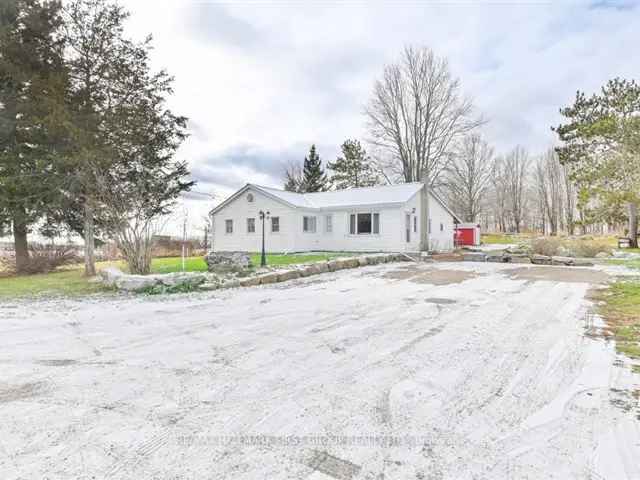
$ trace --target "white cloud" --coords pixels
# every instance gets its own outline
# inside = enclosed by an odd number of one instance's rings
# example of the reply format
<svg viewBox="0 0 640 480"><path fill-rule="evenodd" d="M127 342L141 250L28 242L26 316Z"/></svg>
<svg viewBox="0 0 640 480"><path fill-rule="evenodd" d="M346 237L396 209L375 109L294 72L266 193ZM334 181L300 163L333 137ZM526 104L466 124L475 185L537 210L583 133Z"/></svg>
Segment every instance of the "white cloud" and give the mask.
<svg viewBox="0 0 640 480"><path fill-rule="evenodd" d="M549 128L559 122L558 109L571 101L577 89L592 91L614 76L633 77L640 69L640 59L634 54L640 29L640 10L633 3L520 2L498 3L347 2L341 3L250 2L226 3L129 0L125 4L132 14L128 30L138 37L153 33L155 65L166 68L176 79L172 108L191 119L192 135L179 154L190 161L196 180L202 180L196 190L226 195L246 181L279 185L278 166L293 158L302 159L311 143L318 144L321 156L327 160L333 159L345 137L365 137L363 110L376 77L406 44L427 45L448 58L465 91L474 98L479 111L491 121L482 130L500 152L521 144L534 153L545 150L555 140ZM191 210L204 214L212 202L186 200Z"/></svg>

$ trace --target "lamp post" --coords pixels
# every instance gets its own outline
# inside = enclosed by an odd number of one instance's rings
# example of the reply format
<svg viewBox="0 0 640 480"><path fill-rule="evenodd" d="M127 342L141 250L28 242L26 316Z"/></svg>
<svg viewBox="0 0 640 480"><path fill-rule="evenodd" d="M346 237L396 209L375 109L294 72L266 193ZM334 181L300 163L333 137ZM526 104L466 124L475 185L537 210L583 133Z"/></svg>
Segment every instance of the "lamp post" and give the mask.
<svg viewBox="0 0 640 480"><path fill-rule="evenodd" d="M262 237L261 260L261 266L263 267L267 265L266 261L265 244L265 218L269 218L270 211L266 211L266 212L261 210L259 213L259 217L262 222Z"/></svg>

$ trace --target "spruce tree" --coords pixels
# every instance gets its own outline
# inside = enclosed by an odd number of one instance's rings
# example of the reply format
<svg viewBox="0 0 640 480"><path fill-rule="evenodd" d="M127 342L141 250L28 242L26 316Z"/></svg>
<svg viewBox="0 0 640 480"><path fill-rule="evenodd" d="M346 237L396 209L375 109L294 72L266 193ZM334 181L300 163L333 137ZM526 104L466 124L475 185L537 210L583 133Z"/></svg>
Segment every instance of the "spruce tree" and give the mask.
<svg viewBox="0 0 640 480"><path fill-rule="evenodd" d="M306 192L314 192L325 191L327 188L327 178L323 168L321 160L318 154L317 154L315 145L312 145L310 149L309 154L304 160L303 171L303 176L302 180L301 191Z"/></svg>
<svg viewBox="0 0 640 480"><path fill-rule="evenodd" d="M7 227L10 223L14 238L16 259L16 269L19 273L27 267L29 260L27 235L32 227L43 215L59 194L57 170L61 153L66 145L62 127L67 75L63 60L64 45L60 35L61 23L61 5L58 1L35 0L5 0L0 5L0 219Z"/></svg>
<svg viewBox="0 0 640 480"><path fill-rule="evenodd" d="M330 181L336 189L344 189L348 188L372 186L380 184L380 178L374 167L370 158L358 140L347 139L341 146L343 156L337 158L335 162L329 162L326 168L333 171Z"/></svg>

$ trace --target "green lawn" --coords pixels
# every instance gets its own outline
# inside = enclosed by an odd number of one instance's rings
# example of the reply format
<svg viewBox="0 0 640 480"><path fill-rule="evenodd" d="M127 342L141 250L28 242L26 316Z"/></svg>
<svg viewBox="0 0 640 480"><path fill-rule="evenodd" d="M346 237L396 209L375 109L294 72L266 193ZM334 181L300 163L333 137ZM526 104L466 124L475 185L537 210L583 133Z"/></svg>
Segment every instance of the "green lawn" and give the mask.
<svg viewBox="0 0 640 480"><path fill-rule="evenodd" d="M517 244L523 241L531 238L531 236L526 234L514 234L492 233L487 233L485 234L481 234L481 242L484 244Z"/></svg>
<svg viewBox="0 0 640 480"><path fill-rule="evenodd" d="M89 282L83 275L82 267L78 266L67 270L52 273L9 277L0 277L0 300L9 298L44 295L53 296L78 296L107 291L100 283ZM276 254L267 254L267 265L285 265L305 263L329 259L346 255L345 253L314 253L310 254L292 254L288 255ZM182 260L179 256L168 258L157 258L152 260L152 273L168 273L182 271ZM190 257L185 260L185 271L193 272L206 271L207 267L202 257ZM126 271L126 264L123 260L114 262L97 262L97 270L112 265ZM260 254L252 254L252 263L256 266L260 266Z"/></svg>
<svg viewBox="0 0 640 480"><path fill-rule="evenodd" d="M616 347L619 352L635 359L640 359L640 280L621 280L612 284L604 291L596 294L596 299L603 302L599 308L599 312L606 321L609 332L616 340Z"/></svg>
<svg viewBox="0 0 640 480"><path fill-rule="evenodd" d="M89 282L82 274L82 269L69 270L44 274L28 275L12 277L6 277L0 278L0 300L9 298L42 295L69 296L78 296L107 291L109 291L99 283Z"/></svg>

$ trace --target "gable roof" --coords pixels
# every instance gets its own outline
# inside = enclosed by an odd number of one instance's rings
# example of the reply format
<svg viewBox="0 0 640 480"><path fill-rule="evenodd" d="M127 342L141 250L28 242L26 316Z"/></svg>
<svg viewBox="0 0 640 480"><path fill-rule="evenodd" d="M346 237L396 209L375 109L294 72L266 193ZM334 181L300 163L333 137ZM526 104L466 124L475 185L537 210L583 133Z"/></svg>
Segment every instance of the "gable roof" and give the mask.
<svg viewBox="0 0 640 480"><path fill-rule="evenodd" d="M400 204L405 203L423 188L423 184L417 182L378 186L354 188L324 192L302 193L293 192L252 184L247 184L223 202L211 210L210 214L214 214L243 193L252 188L277 201L294 208L317 209L322 209L342 207L355 207L362 206ZM433 198L445 208L455 219L459 221L457 217L438 196L430 192Z"/></svg>
<svg viewBox="0 0 640 480"><path fill-rule="evenodd" d="M253 185L257 188L290 203L300 207L316 209L370 205L403 203L407 201L424 186L420 183L404 183L391 185L354 188L322 192L304 193L289 192L271 188Z"/></svg>

